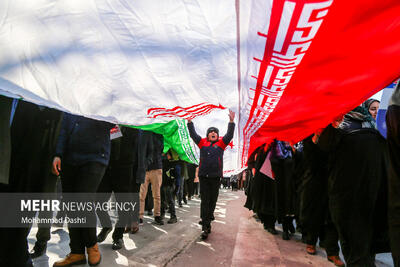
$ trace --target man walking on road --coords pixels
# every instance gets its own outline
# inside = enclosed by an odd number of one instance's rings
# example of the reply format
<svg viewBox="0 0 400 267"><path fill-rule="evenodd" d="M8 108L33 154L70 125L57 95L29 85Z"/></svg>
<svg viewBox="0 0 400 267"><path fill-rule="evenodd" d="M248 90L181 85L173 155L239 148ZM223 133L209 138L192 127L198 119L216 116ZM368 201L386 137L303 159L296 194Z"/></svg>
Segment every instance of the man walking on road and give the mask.
<svg viewBox="0 0 400 267"><path fill-rule="evenodd" d="M235 125L234 122L235 113L229 109L229 117L230 121L228 125L228 130L225 136L221 138L219 136L219 130L214 127L210 127L207 131L207 138L201 138L195 131L193 122L189 119L187 125L191 137L200 149L200 158L199 173L201 197L201 212L200 216L202 221L202 231L201 238L206 239L211 231L211 222L216 205L220 184L220 180L223 174L223 154L225 149L233 138Z"/></svg>

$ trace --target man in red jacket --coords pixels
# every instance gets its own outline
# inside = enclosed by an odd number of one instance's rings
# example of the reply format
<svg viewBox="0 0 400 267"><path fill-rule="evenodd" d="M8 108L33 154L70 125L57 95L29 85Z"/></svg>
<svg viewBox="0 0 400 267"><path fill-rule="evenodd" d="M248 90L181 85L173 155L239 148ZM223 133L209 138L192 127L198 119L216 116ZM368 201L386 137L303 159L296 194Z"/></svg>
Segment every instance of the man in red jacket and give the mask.
<svg viewBox="0 0 400 267"><path fill-rule="evenodd" d="M228 125L228 130L225 136L221 138L219 136L219 130L214 127L210 127L207 131L207 138L201 138L195 131L193 122L189 120L187 125L189 130L190 136L200 149L200 156L199 173L201 197L201 212L200 216L202 220L202 233L201 235L202 239L206 239L211 231L211 222L216 205L220 184L220 180L223 174L223 154L225 149L233 138L235 125L234 122L235 113L229 109L229 117L230 121Z"/></svg>

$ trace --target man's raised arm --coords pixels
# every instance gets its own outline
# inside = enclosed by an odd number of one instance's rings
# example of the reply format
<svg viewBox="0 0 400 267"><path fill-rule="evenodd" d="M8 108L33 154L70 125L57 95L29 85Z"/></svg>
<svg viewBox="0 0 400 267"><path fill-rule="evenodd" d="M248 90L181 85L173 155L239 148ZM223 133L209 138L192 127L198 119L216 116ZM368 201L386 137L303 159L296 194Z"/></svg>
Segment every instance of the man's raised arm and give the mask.
<svg viewBox="0 0 400 267"><path fill-rule="evenodd" d="M228 128L227 132L222 139L225 144L228 145L233 138L235 125L234 121L235 115L235 113L231 110L229 110L229 121Z"/></svg>
<svg viewBox="0 0 400 267"><path fill-rule="evenodd" d="M193 122L190 120L189 119L187 125L189 132L190 136L196 144L199 144L201 140L201 137L196 133Z"/></svg>

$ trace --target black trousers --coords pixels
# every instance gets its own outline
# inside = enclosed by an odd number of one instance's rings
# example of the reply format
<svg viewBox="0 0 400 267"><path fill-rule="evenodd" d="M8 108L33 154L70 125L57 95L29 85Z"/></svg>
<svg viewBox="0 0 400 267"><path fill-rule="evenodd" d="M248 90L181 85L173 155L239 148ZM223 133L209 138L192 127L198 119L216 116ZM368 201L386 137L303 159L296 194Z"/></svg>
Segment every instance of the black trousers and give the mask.
<svg viewBox="0 0 400 267"><path fill-rule="evenodd" d="M102 179L106 169L105 165L95 162L90 162L83 165L78 166L66 164L62 164L62 176L61 174L63 193L95 193ZM88 248L93 246L97 243L96 228L87 226L81 227L70 223L68 226L70 238L70 243L71 253L76 254L85 254L85 247ZM79 213L73 212L67 212L67 215L72 218L83 216L87 218L87 221L91 221L96 220L96 214L94 210L90 211L87 210ZM86 198L86 201L95 202L94 194L88 195L89 196L93 195L93 199L90 197ZM75 200L65 196L64 201L66 202Z"/></svg>
<svg viewBox="0 0 400 267"><path fill-rule="evenodd" d="M42 247L46 246L51 237L50 232L51 225L47 224L38 224L38 230L36 234L36 238L37 240L35 244L35 247ZM56 192L57 177L53 175L50 175L49 179L46 179L45 183L43 186L43 192L46 193L52 193ZM42 210L44 211L39 211L38 216L38 218L47 218L49 219L53 217L53 212L51 211L46 211Z"/></svg>
<svg viewBox="0 0 400 267"><path fill-rule="evenodd" d="M188 181L187 179L188 193L188 197L191 198L192 198L192 197L194 194L194 177L189 177Z"/></svg>
<svg viewBox="0 0 400 267"><path fill-rule="evenodd" d="M145 211L152 211L154 207L154 203L152 191L152 187L151 183L149 183L148 188L147 194L145 200Z"/></svg>
<svg viewBox="0 0 400 267"><path fill-rule="evenodd" d="M176 216L174 198L174 189L172 185L164 185L164 183L161 187L161 214L165 214L165 210L168 209L169 214L170 212L171 217L175 217Z"/></svg>
<svg viewBox="0 0 400 267"><path fill-rule="evenodd" d="M220 177L214 177L213 178L207 177L199 177L200 181L201 201L201 211L200 216L202 220L203 229L206 227L210 226L211 220L213 216L217 201L219 192L220 182Z"/></svg>
<svg viewBox="0 0 400 267"><path fill-rule="evenodd" d="M139 201L138 199L136 200L132 197L131 201L137 201L137 210L136 208L135 212L131 212L131 216L129 216L128 222L128 226L132 224L133 223L139 223ZM133 180L130 185L130 192L139 195L140 191L141 184L136 182L136 180ZM132 195L133 197L133 194Z"/></svg>
<svg viewBox="0 0 400 267"><path fill-rule="evenodd" d="M98 195L96 200L102 203L107 202L110 198L113 191L114 195L117 202L128 202L132 199L127 198L132 189L130 184L133 176L133 165L121 166L114 166L110 165L107 169L103 178L97 190ZM118 212L118 219L112 236L114 241L115 240L122 238L125 228L129 222L129 218L130 214L127 212ZM109 215L107 211L103 210L97 210L96 212L101 224L102 228L112 228L112 223Z"/></svg>

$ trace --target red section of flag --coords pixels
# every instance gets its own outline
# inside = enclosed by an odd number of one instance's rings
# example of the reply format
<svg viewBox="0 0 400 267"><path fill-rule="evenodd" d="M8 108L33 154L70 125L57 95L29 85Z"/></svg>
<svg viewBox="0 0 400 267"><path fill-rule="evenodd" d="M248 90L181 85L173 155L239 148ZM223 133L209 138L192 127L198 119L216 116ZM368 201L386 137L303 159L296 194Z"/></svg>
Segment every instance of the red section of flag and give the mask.
<svg viewBox="0 0 400 267"><path fill-rule="evenodd" d="M328 1L274 1L272 11L269 32L264 57L261 61L254 98L251 107L250 117L244 129L244 135L252 135L248 150L249 154L261 144L271 141L275 138L295 143L303 139L318 129L326 126L336 117L349 111L392 82L400 76L400 2L396 0L358 0L348 1L334 0L329 8L315 9L310 12L308 19L309 27L299 27L306 5L326 2ZM312 24L322 17L323 21L302 59L293 72L280 99L276 102L265 100L271 97L273 83L278 83L275 67L286 68L287 65L275 66L273 70L268 73L268 66L273 65L278 62L273 58L276 47L281 48L283 54L290 45L304 45L304 42L293 42L296 32L301 31L300 39L312 33ZM286 34L285 41L281 46L276 44L276 36L279 35L283 5L294 6L290 3L295 3ZM261 121L259 116L266 116L265 120L260 128L252 127ZM301 48L293 55L302 53ZM265 80L268 75L272 76L270 80ZM268 90L268 94L262 92ZM285 77L281 78L282 83Z"/></svg>
<svg viewBox="0 0 400 267"><path fill-rule="evenodd" d="M228 145L229 147L230 145L231 149L233 149L234 145L232 140Z"/></svg>

